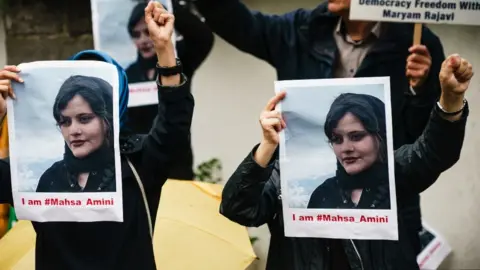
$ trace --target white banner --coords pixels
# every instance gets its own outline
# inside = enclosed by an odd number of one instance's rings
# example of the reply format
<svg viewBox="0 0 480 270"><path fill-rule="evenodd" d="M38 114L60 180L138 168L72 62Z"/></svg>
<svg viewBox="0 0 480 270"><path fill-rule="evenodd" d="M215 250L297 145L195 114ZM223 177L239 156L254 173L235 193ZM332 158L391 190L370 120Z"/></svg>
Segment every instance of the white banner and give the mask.
<svg viewBox="0 0 480 270"><path fill-rule="evenodd" d="M367 78L279 81L275 82L275 92L284 90L288 93L279 106L287 126L280 134L280 155L281 183L285 229L285 235L289 237L306 237L398 240L394 169L389 77L385 77Z"/></svg>
<svg viewBox="0 0 480 270"><path fill-rule="evenodd" d="M350 15L350 20L382 21L399 22L422 23L447 24L470 25L480 25L480 0L463 1L455 0L351 0Z"/></svg>
<svg viewBox="0 0 480 270"><path fill-rule="evenodd" d="M143 0L91 0L92 18L94 45L95 49L105 52L115 59L126 71L129 82L129 107L158 104L158 97L154 74L155 74L156 54L153 44L149 37L147 27L144 21L144 8L148 2ZM173 11L171 0L156 0L163 4L165 8L171 12ZM175 36L173 39L175 45Z"/></svg>
<svg viewBox="0 0 480 270"><path fill-rule="evenodd" d="M422 249L421 253L417 257L417 262L421 270L436 270L451 252L452 250L445 238L427 224L423 222L423 229L419 235Z"/></svg>
<svg viewBox="0 0 480 270"><path fill-rule="evenodd" d="M16 214L21 219L43 222L50 221L72 221L81 222L104 221L123 221L122 182L119 148L119 82L117 69L114 65L98 61L43 61L21 64L19 75L25 83L12 83L17 99L7 99L12 190Z"/></svg>

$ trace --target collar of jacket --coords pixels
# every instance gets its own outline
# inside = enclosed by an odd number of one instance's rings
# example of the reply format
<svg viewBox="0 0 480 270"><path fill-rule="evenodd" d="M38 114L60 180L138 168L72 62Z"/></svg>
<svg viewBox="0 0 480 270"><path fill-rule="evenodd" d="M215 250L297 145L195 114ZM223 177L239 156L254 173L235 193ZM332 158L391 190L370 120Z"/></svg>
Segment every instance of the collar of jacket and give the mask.
<svg viewBox="0 0 480 270"><path fill-rule="evenodd" d="M307 20L301 24L299 30L303 39L307 42L314 51L333 61L335 58L336 49L337 49L333 35L334 30L340 18L341 17L328 11L328 3L326 2L321 4L311 11ZM381 36L369 52L369 54L384 53L396 53L411 45L413 41L413 24L401 23L382 22ZM331 49L335 47L335 51Z"/></svg>

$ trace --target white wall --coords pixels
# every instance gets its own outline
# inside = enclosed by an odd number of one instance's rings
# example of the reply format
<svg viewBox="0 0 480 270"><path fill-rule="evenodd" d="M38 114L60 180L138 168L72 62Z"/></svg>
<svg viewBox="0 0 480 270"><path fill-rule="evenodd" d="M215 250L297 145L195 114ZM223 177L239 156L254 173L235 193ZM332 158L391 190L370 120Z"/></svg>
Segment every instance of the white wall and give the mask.
<svg viewBox="0 0 480 270"><path fill-rule="evenodd" d="M196 163L215 157L220 158L224 166L223 174L225 181L250 150L261 138L258 116L265 103L273 94L273 81L277 78L271 67L249 55L240 52L217 37L213 52L196 75L193 88L196 104L192 132ZM476 104L480 104L480 97L477 93L480 80L480 73L474 79L468 94L469 101L472 105L464 151L460 162L453 168L444 174L438 182L422 196L422 205L424 217L432 226L446 236L454 251L442 269L480 269L480 227L480 217L475 206L480 205L480 177L479 160L476 153L480 153L480 140L475 138L480 129L476 124L480 119ZM458 52L465 56L476 66L480 67L480 51L477 46L480 42L480 27L447 26L435 25L433 29L441 38L447 53ZM283 13L299 7L312 8L322 1L315 0L279 1L275 0L244 1L252 8L269 13ZM251 229L252 234L259 236L261 240L254 246L261 260L256 263L256 269L264 269L268 246L269 236L268 230L265 226L259 229Z"/></svg>
<svg viewBox="0 0 480 270"><path fill-rule="evenodd" d="M478 205L480 205L480 156L480 127L478 123L480 119L480 111L477 106L480 102L479 88L480 82L480 52L478 45L480 41L480 27L432 25L432 30L439 35L443 43L446 54L459 53L471 62L477 72L472 81L467 96L471 109L466 138L460 162L442 175L438 182L425 192L422 197L422 209L425 220L445 235L453 250L452 254L443 265L441 269L480 269L480 225L480 217L478 213Z"/></svg>

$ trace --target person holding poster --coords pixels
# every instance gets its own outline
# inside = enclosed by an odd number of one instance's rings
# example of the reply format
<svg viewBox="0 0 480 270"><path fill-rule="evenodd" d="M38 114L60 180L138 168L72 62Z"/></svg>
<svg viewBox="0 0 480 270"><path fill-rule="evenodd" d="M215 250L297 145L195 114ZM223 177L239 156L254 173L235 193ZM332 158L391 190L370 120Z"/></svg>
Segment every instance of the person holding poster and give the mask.
<svg viewBox="0 0 480 270"><path fill-rule="evenodd" d="M190 78L189 87L191 87L193 76L199 67L207 57L213 47L214 37L210 29L195 15L190 12L185 6L181 5L179 0L172 0L173 13L176 18L175 30L178 35L181 35L181 39L177 39L175 44L178 57L181 59L185 75ZM157 60L152 41L149 38L143 16L143 11L147 4L140 2L132 9L127 25L128 31L138 51L138 60L127 67L126 71L129 83L136 83L150 81L156 76L156 71L155 67ZM171 167L169 177L175 179L194 180L193 163L193 151L190 143L180 148L179 147ZM129 108L129 120L127 125L131 129L133 133L148 133L152 122L157 113L157 104L152 105L134 106Z"/></svg>
<svg viewBox="0 0 480 270"><path fill-rule="evenodd" d="M158 102L155 80L157 75L156 68L157 58L153 42L150 38L144 18L144 10L147 5L148 0L91 0L93 33L95 49L106 52L118 61L126 71L128 79L130 94L128 109L128 119L124 130L136 134L147 134L157 114ZM182 62L183 73L190 79L186 84L191 91L194 74L206 59L213 48L214 36L210 29L192 10L192 5L190 1L176 0L154 0L160 3L175 16L174 45L177 56ZM193 150L189 141L186 145L178 145L171 164L169 178L174 179L191 180L195 179Z"/></svg>
<svg viewBox="0 0 480 270"><path fill-rule="evenodd" d="M369 269L373 270L390 269L419 269L416 258L417 253L408 233L408 220L398 214L398 231L399 239L395 241L361 239L361 232L355 239L340 239L320 237L286 237L287 222L293 222L290 216L285 216L285 194L281 191L278 146L280 142L280 132L293 123L285 122L283 116L276 108L287 92L281 91L269 101L259 117L264 137L260 144L254 147L227 182L223 191L220 210L221 214L233 221L245 226L260 226L268 223L271 234L267 263L267 270L297 269L338 270ZM400 206L414 194L419 194L433 184L432 179L437 179L440 174L452 166L459 159L464 139L466 122L469 112L468 103L465 99L465 93L473 75L472 66L458 55L451 55L443 63L439 75L442 92L440 99L432 110L429 122L422 135L412 144L407 144L394 151L396 201ZM314 226L318 222L315 218L303 227ZM330 230L335 231L337 226L332 226ZM354 199L354 194L350 194L350 199ZM360 200L365 195L361 193Z"/></svg>
<svg viewBox="0 0 480 270"><path fill-rule="evenodd" d="M350 11L350 0L340 0L318 1L319 5L311 11L302 8L280 15L272 15L250 10L241 0L196 0L196 5L210 27L219 36L238 49L265 61L276 69L278 80L289 80L362 77L390 77L394 150L405 144L413 143L422 133L429 119L431 111L440 95L440 88L437 77L441 64L445 57L442 45L438 37L426 27L423 27L421 45L412 46L414 29L413 24L367 21L353 21L349 19ZM421 229L420 195L413 195L399 213L409 220L411 241L416 241L415 250L420 253L420 245L416 237Z"/></svg>
<svg viewBox="0 0 480 270"><path fill-rule="evenodd" d="M123 222L32 222L37 235L36 241L35 268L39 270L52 269L156 269L152 241L153 228L160 198L160 191L167 178L168 165L172 151L174 151L177 144L183 144L188 140L193 112L194 100L186 85L187 79L178 65L179 61L175 56L171 39L175 17L161 6L151 1L145 10L145 19L148 26L150 36L155 43L156 53L160 56L157 83L160 103L164 109L159 112L148 135L120 135L120 141L123 199ZM120 127L124 129L128 100L128 85L124 69L105 53L88 49L74 56L75 61L86 60L93 60L105 62L115 65L117 69L120 88L119 99L119 111ZM9 165L0 160L0 203L13 203ZM21 72L14 66L6 66L0 73L0 90L4 93L12 92L13 80L21 84Z"/></svg>

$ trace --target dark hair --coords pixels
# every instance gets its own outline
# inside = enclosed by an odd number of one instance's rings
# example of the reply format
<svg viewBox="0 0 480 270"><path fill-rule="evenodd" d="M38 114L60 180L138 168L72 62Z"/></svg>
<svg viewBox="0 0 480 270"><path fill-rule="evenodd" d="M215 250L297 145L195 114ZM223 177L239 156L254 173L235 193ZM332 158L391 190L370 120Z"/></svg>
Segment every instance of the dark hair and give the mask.
<svg viewBox="0 0 480 270"><path fill-rule="evenodd" d="M61 121L61 111L65 109L69 102L77 95L81 96L90 106L94 114L103 119L107 127L107 131L106 138L107 142L111 142L113 139L113 97L112 99L113 88L109 83L102 79L97 77L92 77L86 76L76 75L68 78L62 85L55 99L53 107L53 116L58 125Z"/></svg>
<svg viewBox="0 0 480 270"><path fill-rule="evenodd" d="M364 94L344 93L339 96L334 100L326 117L324 127L324 131L326 136L330 142L333 140L333 130L337 127L338 123L347 113L351 113L359 119L362 123L367 132L375 136L379 144L379 157L380 161L385 162L387 157L386 140L385 106L381 100L373 96Z"/></svg>
<svg viewBox="0 0 480 270"><path fill-rule="evenodd" d="M133 36L133 30L136 24L144 17L145 13L145 11L144 11L148 4L149 3L141 2L137 4L136 4L132 10L127 24L127 29L131 37Z"/></svg>

